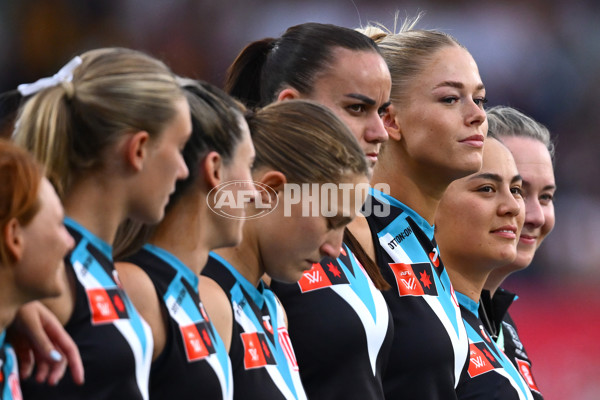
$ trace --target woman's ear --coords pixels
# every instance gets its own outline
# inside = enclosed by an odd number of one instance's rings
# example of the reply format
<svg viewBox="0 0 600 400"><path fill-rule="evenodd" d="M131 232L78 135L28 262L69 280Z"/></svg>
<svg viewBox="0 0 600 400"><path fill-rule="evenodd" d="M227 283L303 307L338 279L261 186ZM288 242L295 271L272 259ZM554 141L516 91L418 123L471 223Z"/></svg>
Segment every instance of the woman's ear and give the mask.
<svg viewBox="0 0 600 400"><path fill-rule="evenodd" d="M210 151L207 155L202 162L202 172L204 176L204 181L209 191L213 188L217 186L222 183L223 175L223 158L219 153L215 151Z"/></svg>
<svg viewBox="0 0 600 400"><path fill-rule="evenodd" d="M295 89L290 87L287 87L280 92L277 97L277 101L299 99L301 96L298 90Z"/></svg>
<svg viewBox="0 0 600 400"><path fill-rule="evenodd" d="M274 170L267 170L263 173L260 173L256 176L254 178L255 181L267 186L272 189L272 191L262 190L257 191L261 197L261 199L263 204L267 204L274 200L269 195L274 192L279 195L283 194L285 184L287 183L287 178L282 172Z"/></svg>
<svg viewBox="0 0 600 400"><path fill-rule="evenodd" d="M383 123L386 130L391 140L392 139L398 141L401 139L401 131L398 123L396 117L396 112L394 106L390 105L385 113L382 118Z"/></svg>
<svg viewBox="0 0 600 400"><path fill-rule="evenodd" d="M132 134L127 137L124 147L126 160L127 164L132 166L137 171L141 171L143 168L144 162L147 156L148 151L148 147L150 144L150 135L145 131L139 131Z"/></svg>
<svg viewBox="0 0 600 400"><path fill-rule="evenodd" d="M15 262L19 262L22 258L24 253L25 247L25 242L24 233L20 224L16 218L12 218L4 227L3 237L6 250L10 259Z"/></svg>

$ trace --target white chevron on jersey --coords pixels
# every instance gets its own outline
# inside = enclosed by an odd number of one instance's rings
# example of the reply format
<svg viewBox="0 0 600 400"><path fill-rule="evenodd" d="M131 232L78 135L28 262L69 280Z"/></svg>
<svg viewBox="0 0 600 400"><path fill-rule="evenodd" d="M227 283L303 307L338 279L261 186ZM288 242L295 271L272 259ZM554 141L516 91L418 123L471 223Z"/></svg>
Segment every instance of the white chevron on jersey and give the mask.
<svg viewBox="0 0 600 400"><path fill-rule="evenodd" d="M452 303L455 308L455 313L456 319L453 323L436 296L432 296L425 295L421 297L425 300L435 313L445 328L452 343L455 354L454 361L455 380L454 387L456 388L469 353L469 347L466 329L461 316L460 308L457 302L453 301ZM394 238L389 233L379 238L380 245L390 256L395 262L408 264L412 264L413 262L400 245L391 249L386 245ZM434 272L434 278L440 288L439 277ZM454 326L458 326L458 333L455 329Z"/></svg>
<svg viewBox="0 0 600 400"><path fill-rule="evenodd" d="M305 394L300 382L300 390L296 390L298 397L297 397L292 393L276 365L267 365L264 367L271 377L271 378L282 393L285 398L289 400L306 400ZM236 321L240 324L245 333L251 333L258 332L254 324L247 314L246 315L242 307L240 307L238 303L232 300L233 313L234 313ZM300 381L293 378L295 387L298 388L297 384ZM292 373L291 376L297 375L297 373Z"/></svg>
<svg viewBox="0 0 600 400"><path fill-rule="evenodd" d="M455 366L455 382L454 387L457 387L461 373L465 365L465 360L468 360L469 349L467 340L467 347L461 346L465 341L467 334L465 326L462 320L460 310L456 313L459 330L458 335L456 332L450 319L437 299L431 296L422 296L439 318L444 326L453 345L453 348L455 352L454 362Z"/></svg>
<svg viewBox="0 0 600 400"><path fill-rule="evenodd" d="M351 305L353 309L359 317L364 327L367 340L368 350L373 375L376 375L376 364L378 355L387 333L389 316L387 305L382 295L377 290L369 279L369 286L374 302L376 310L375 320L364 303L349 285L333 285L329 287L349 304Z"/></svg>
<svg viewBox="0 0 600 400"><path fill-rule="evenodd" d="M119 319L111 322L119 331L127 341L131 349L134 356L136 368L136 380L141 394L144 399L149 399L149 376L152 359L153 345L153 337L151 329L144 319L138 314L146 340L146 345L145 349L141 342L139 337L128 319ZM96 279L83 265L80 261L76 260L73 263L73 268L80 282L86 290L93 289L102 288L106 289ZM130 302L128 298L126 301Z"/></svg>
<svg viewBox="0 0 600 400"><path fill-rule="evenodd" d="M153 348L154 349L152 331L148 324L142 319L141 320L144 332L148 340L145 353L142 347L142 345L136 333L128 320L123 319L119 319L113 322L114 325L126 339L131 347L135 359L136 371L136 379L143 398L148 400L149 396L149 373L151 365Z"/></svg>
<svg viewBox="0 0 600 400"><path fill-rule="evenodd" d="M233 379L230 379L227 383L226 376L232 376L231 364L229 361L225 367L220 362L216 353L215 354L211 354L204 359L213 369L220 383L222 394L224 400L233 400ZM170 295L165 302L167 308L170 314L180 327L195 324L196 321L193 321L181 306L176 306L177 302L176 298L174 296ZM227 374L224 368L228 369Z"/></svg>

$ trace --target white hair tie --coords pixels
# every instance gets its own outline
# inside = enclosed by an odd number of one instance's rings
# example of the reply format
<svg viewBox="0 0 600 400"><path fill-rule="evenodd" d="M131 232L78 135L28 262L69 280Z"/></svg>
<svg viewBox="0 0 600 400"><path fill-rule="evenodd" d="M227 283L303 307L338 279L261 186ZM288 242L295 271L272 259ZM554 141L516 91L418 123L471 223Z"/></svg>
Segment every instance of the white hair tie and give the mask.
<svg viewBox="0 0 600 400"><path fill-rule="evenodd" d="M17 89L23 97L26 97L48 88L72 81L74 71L78 66L82 64L82 59L78 56L76 56L58 71L57 73L50 77L42 78L32 83L24 84L20 84Z"/></svg>

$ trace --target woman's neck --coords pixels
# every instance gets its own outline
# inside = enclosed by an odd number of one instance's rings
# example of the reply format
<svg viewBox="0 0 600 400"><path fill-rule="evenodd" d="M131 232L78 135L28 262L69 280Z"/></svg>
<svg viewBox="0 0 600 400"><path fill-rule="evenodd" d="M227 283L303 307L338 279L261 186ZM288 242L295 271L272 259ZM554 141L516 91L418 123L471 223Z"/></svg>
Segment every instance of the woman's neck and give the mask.
<svg viewBox="0 0 600 400"><path fill-rule="evenodd" d="M3 282L0 286L0 333L5 331L14 319L19 307L27 301L19 299L16 293L16 287L11 279L4 276L0 276L0 282ZM2 266L2 268L10 268L8 267Z"/></svg>
<svg viewBox="0 0 600 400"><path fill-rule="evenodd" d="M119 224L127 218L127 212L125 208L122 192L114 187L107 187L107 185L103 184L103 180L90 178L81 180L70 187L68 194L64 197L63 202L65 210L65 215L73 219L92 233L112 246Z"/></svg>
<svg viewBox="0 0 600 400"><path fill-rule="evenodd" d="M454 289L470 298L475 302L479 302L482 291L491 273L496 269L500 267L500 263L496 264L492 262L481 260L471 260L467 259L463 256L455 256L444 248L443 243L439 243L441 257L449 276Z"/></svg>
<svg viewBox="0 0 600 400"><path fill-rule="evenodd" d="M489 291L491 296L493 296L497 290L507 277L512 273L520 269L514 267L511 263L497 268L492 271L489 275L484 285L484 288Z"/></svg>
<svg viewBox="0 0 600 400"><path fill-rule="evenodd" d="M397 162L385 162L380 161L375 166L370 184L374 186L378 184L385 184L389 186L390 190L390 195L412 209L427 221L431 225L433 225L436 212L441 198L449 183L444 181L438 183L433 177L418 173L410 173L412 169L408 166Z"/></svg>
<svg viewBox="0 0 600 400"><path fill-rule="evenodd" d="M257 237L254 233L253 224L254 220L248 220L244 223L242 241L238 246L215 250L215 252L224 258L244 277L256 287L266 271L261 258L259 245Z"/></svg>
<svg viewBox="0 0 600 400"><path fill-rule="evenodd" d="M207 262L210 247L207 242L210 232L214 230L209 222L211 219L201 212L201 208L196 206L199 202L196 197L193 202L186 202L183 197L177 205L170 210L165 216L154 232L149 242L168 251L175 256L196 274L199 276Z"/></svg>

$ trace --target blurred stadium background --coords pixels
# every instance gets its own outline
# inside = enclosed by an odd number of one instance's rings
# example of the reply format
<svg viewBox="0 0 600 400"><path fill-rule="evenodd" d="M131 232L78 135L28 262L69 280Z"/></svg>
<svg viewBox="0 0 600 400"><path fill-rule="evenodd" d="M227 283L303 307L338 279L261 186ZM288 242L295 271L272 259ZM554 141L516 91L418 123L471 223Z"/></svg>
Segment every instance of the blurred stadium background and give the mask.
<svg viewBox="0 0 600 400"><path fill-rule="evenodd" d="M557 218L556 228L544 244L532 266L527 271L511 276L505 286L521 294L513 312L534 364L534 374L547 400L571 399L588 400L600 398L600 295L597 288L600 283L600 246L597 241L600 231L600 27L600 2L592 0L550 0L456 1L276 0L0 0L0 90L4 91L54 73L73 56L88 49L105 46L124 46L143 50L166 61L176 73L221 85L228 65L247 42L268 36L279 36L288 26L309 21L326 22L355 28L374 20L392 28L396 10L402 17L415 15L419 11L427 12L418 27L443 30L455 36L469 49L478 63L491 105L503 104L518 108L548 126L558 141L556 167L558 191L555 201Z"/></svg>

